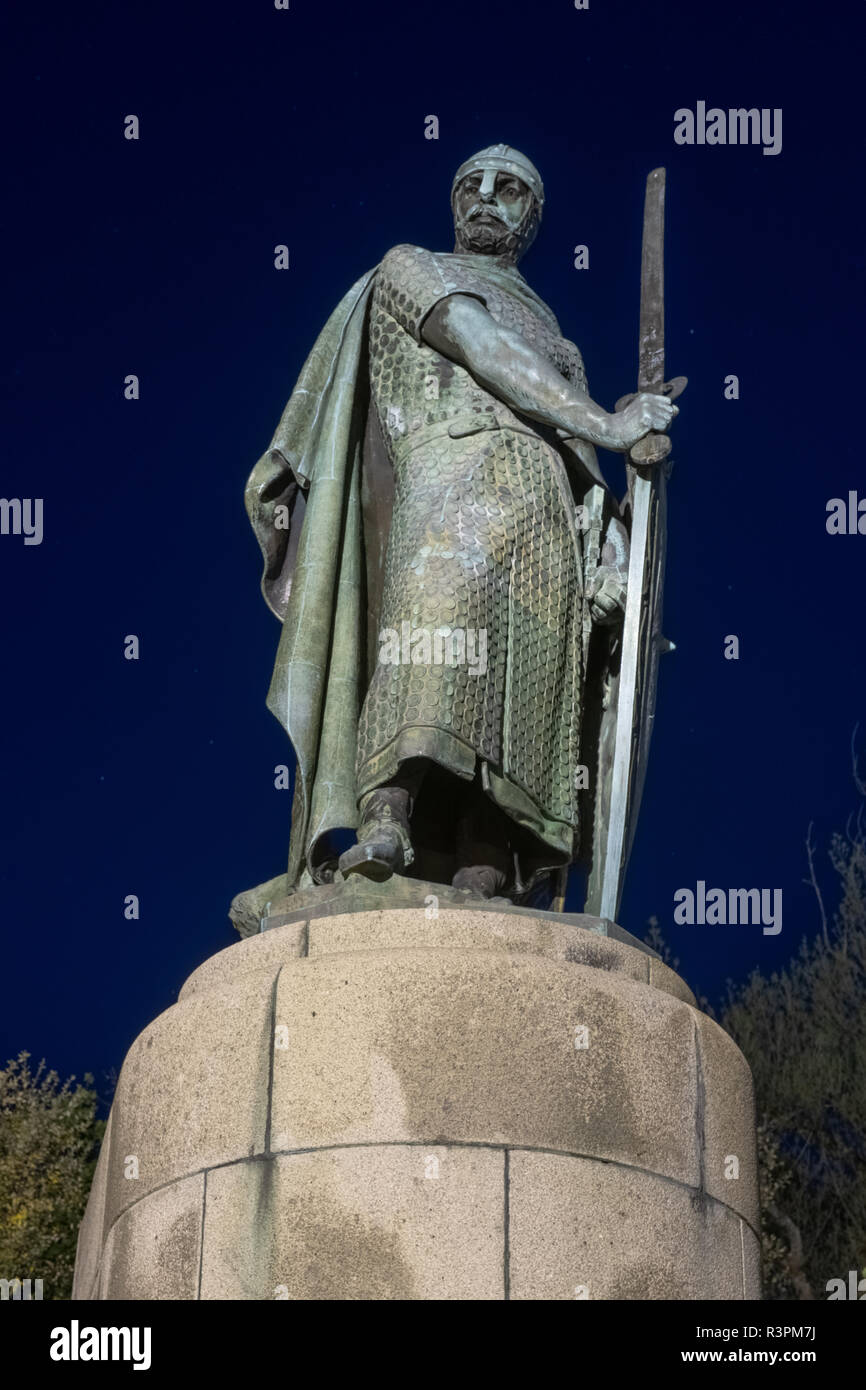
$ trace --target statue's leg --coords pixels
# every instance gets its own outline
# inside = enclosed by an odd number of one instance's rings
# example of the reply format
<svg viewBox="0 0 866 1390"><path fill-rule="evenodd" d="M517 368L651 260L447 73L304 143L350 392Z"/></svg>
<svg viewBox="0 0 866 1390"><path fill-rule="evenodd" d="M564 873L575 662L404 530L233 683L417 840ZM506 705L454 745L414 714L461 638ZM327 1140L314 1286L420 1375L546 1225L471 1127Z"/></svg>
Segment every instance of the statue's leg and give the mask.
<svg viewBox="0 0 866 1390"><path fill-rule="evenodd" d="M414 860L410 831L410 818L427 766L426 760L418 758L403 763L391 782L368 792L360 801L361 818L357 834L357 844L340 856L339 867L344 877L355 872L377 881L383 881L395 873L403 873Z"/></svg>
<svg viewBox="0 0 866 1390"><path fill-rule="evenodd" d="M470 890L474 896L488 899L501 894L507 885L513 869L508 817L485 795L477 781L473 796L469 798L458 821L456 842L457 870L452 881L454 888Z"/></svg>

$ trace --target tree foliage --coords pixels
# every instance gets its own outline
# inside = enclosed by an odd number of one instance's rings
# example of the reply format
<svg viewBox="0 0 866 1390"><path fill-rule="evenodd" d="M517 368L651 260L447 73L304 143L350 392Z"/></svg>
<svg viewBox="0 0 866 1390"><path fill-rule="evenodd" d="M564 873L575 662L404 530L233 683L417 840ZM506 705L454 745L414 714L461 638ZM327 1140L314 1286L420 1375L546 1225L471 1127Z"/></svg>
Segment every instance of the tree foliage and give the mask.
<svg viewBox="0 0 866 1390"><path fill-rule="evenodd" d="M99 1101L89 1074L76 1086L74 1076L61 1083L58 1073L46 1070L44 1061L32 1072L28 1053L23 1052L0 1070L0 1278L42 1279L44 1299L69 1299L71 1291L78 1230L85 1208L104 1125L97 1117Z"/></svg>
<svg viewBox="0 0 866 1390"><path fill-rule="evenodd" d="M860 818L832 840L829 857L838 882L838 905L829 921L819 892L822 929L781 972L765 977L757 971L740 988L731 988L719 1021L734 1038L749 1061L755 1081L759 1136L765 1294L772 1299L825 1299L827 1282L866 1267L866 839ZM812 870L811 841L806 841Z"/></svg>

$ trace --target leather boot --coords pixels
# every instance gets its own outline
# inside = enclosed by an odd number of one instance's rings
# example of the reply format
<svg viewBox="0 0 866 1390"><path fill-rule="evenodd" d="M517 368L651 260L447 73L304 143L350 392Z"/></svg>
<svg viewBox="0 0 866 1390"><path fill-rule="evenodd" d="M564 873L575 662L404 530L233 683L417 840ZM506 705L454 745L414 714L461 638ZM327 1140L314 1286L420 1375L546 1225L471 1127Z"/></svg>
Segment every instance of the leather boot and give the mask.
<svg viewBox="0 0 866 1390"><path fill-rule="evenodd" d="M490 865L477 865L458 869L452 880L452 886L458 889L468 889L474 897L487 899L496 896L505 886L508 877L504 872Z"/></svg>
<svg viewBox="0 0 866 1390"><path fill-rule="evenodd" d="M344 877L355 872L376 881L384 881L395 873L403 873L414 859L409 830L409 818L410 796L405 789L397 787L377 788L370 793L364 804L357 834L357 844L340 856L339 867Z"/></svg>

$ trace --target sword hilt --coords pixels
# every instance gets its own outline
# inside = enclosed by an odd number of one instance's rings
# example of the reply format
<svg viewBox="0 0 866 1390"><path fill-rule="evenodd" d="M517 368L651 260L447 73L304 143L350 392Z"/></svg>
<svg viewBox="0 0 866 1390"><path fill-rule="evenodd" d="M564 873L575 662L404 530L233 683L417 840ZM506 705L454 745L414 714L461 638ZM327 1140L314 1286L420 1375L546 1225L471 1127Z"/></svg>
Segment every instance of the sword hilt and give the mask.
<svg viewBox="0 0 866 1390"><path fill-rule="evenodd" d="M629 457L631 462L637 465L652 465L663 461L671 452L671 441L667 435L654 432L645 436L630 450ZM681 395L687 384L687 377L677 377L665 383L653 394L664 395L673 400ZM615 407L616 413L623 410L641 393L630 393L617 400Z"/></svg>
<svg viewBox="0 0 866 1390"><path fill-rule="evenodd" d="M688 383L688 379L684 377L676 377L665 383L656 391L651 394L666 395L672 402L681 395ZM639 392L634 392L625 395L617 400L614 408L617 413L622 410L635 399Z"/></svg>

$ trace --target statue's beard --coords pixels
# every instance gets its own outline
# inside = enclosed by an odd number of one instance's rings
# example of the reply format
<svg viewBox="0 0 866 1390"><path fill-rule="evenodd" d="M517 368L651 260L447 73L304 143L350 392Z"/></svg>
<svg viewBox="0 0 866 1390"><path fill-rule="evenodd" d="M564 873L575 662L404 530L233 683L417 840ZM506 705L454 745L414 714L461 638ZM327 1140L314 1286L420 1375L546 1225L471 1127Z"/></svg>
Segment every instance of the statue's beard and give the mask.
<svg viewBox="0 0 866 1390"><path fill-rule="evenodd" d="M509 238L509 229L499 219L484 222L475 220L466 221L458 229L458 238L472 251L492 255L505 254L508 248Z"/></svg>
<svg viewBox="0 0 866 1390"><path fill-rule="evenodd" d="M483 255L504 257L516 264L519 259L534 239L538 225L537 209L532 208L517 226L509 226L493 214L489 214L489 220L479 221L474 207L466 217L455 217L455 237L458 250Z"/></svg>

